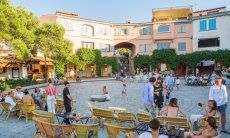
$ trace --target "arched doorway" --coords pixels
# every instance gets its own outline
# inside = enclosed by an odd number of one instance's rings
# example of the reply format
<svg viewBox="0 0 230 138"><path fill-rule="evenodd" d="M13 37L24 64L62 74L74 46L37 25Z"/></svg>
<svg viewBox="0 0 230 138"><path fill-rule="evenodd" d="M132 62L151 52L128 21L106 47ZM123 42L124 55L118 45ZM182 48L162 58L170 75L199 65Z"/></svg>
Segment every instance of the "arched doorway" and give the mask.
<svg viewBox="0 0 230 138"><path fill-rule="evenodd" d="M120 63L119 68L124 70L129 74L134 74L134 67L133 60L135 52L135 45L129 42L122 42L120 43L119 43L114 46L115 50L115 55L118 59L119 63Z"/></svg>

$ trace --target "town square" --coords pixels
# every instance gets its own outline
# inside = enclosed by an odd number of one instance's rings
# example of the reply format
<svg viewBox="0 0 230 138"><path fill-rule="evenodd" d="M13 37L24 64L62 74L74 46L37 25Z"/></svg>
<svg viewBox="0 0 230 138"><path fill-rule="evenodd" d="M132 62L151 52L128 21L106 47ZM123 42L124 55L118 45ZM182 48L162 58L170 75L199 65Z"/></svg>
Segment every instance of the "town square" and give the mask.
<svg viewBox="0 0 230 138"><path fill-rule="evenodd" d="M230 2L226 0L213 1L183 0L166 0L161 2L157 0L131 1L88 1L44 1L0 0L0 138L46 138L50 137L55 138L226 138L230 137L229 101L230 83Z"/></svg>

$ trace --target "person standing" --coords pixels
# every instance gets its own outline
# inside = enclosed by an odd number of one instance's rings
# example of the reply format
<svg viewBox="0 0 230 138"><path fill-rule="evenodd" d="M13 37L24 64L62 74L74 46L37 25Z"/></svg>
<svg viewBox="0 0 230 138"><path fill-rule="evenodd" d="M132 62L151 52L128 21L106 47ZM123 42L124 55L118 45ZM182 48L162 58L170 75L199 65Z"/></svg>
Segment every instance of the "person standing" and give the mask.
<svg viewBox="0 0 230 138"><path fill-rule="evenodd" d="M70 85L69 82L65 81L67 82L64 82L65 88L64 86L63 93L63 97L64 103L66 114L71 114L72 110L71 103L72 99L72 95L71 97L69 90Z"/></svg>
<svg viewBox="0 0 230 138"><path fill-rule="evenodd" d="M175 82L176 82L177 91L178 89L179 91L180 80L178 76Z"/></svg>
<svg viewBox="0 0 230 138"><path fill-rule="evenodd" d="M49 112L55 113L55 103L56 99L55 99L57 92L57 88L53 85L51 80L48 81L49 85L48 86L45 90L47 104L48 113Z"/></svg>
<svg viewBox="0 0 230 138"><path fill-rule="evenodd" d="M163 107L164 100L163 91L162 78L158 77L160 78L157 78L156 83L154 85L154 101L156 105L158 108L158 114L159 112Z"/></svg>
<svg viewBox="0 0 230 138"><path fill-rule="evenodd" d="M225 128L226 120L226 110L228 101L228 97L227 93L226 86L222 84L222 79L219 77L218 76L215 80L215 85L213 85L210 89L209 96L209 100L215 100L217 103L217 108L220 113L221 117L221 122L222 130L226 129Z"/></svg>
<svg viewBox="0 0 230 138"><path fill-rule="evenodd" d="M210 77L211 81L211 84L214 85L215 83L215 79L218 77L215 71L213 71Z"/></svg>
<svg viewBox="0 0 230 138"><path fill-rule="evenodd" d="M123 88L122 89L122 94L123 98L125 96L127 96L126 89L126 83L124 79L123 78L122 84Z"/></svg>
<svg viewBox="0 0 230 138"><path fill-rule="evenodd" d="M156 106L154 102L154 86L153 88L154 82L157 80L153 77L152 76L149 80L149 82L145 84L142 92L142 96L144 101L144 106L146 111L151 113L153 115L151 116L156 116L156 110L155 108Z"/></svg>

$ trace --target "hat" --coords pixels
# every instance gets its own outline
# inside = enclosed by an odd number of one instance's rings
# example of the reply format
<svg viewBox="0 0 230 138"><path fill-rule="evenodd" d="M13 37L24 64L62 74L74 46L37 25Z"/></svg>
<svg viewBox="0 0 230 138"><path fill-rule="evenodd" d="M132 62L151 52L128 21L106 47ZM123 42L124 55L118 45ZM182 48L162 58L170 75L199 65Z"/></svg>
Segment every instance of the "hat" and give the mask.
<svg viewBox="0 0 230 138"><path fill-rule="evenodd" d="M21 89L21 86L16 86L16 90L19 89Z"/></svg>

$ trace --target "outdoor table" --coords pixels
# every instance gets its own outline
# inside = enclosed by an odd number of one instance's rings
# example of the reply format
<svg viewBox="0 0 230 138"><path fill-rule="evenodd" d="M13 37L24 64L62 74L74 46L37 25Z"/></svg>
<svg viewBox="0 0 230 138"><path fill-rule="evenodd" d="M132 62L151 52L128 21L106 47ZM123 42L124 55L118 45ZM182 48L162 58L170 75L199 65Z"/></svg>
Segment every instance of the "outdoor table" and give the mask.
<svg viewBox="0 0 230 138"><path fill-rule="evenodd" d="M115 112L125 112L126 110L126 108L120 107L108 107L108 109L113 110Z"/></svg>
<svg viewBox="0 0 230 138"><path fill-rule="evenodd" d="M83 116L79 118L76 118L76 117L65 114L55 114L56 117L59 124L62 124L66 122L64 121L69 121L70 125L71 124L74 122L76 122L76 123L80 121L82 125L83 124L87 124L89 119L92 117L90 116ZM64 119L61 121L63 122L60 122L59 117ZM85 123L84 121L85 119Z"/></svg>

